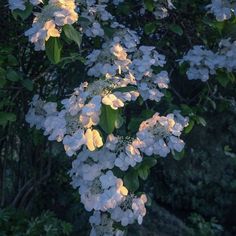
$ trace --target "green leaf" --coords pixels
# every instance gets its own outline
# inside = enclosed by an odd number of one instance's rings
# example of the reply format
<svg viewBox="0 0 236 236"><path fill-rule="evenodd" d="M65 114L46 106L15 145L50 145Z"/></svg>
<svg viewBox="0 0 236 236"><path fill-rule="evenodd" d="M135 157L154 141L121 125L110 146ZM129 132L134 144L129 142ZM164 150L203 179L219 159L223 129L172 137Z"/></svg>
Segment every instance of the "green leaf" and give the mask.
<svg viewBox="0 0 236 236"><path fill-rule="evenodd" d="M8 80L13 81L11 82L16 82L22 79L22 76L18 73L15 71L11 69L10 68L7 72L6 76Z"/></svg>
<svg viewBox="0 0 236 236"><path fill-rule="evenodd" d="M183 149L181 152L178 152L174 151L173 154L173 158L178 161L179 161L184 158L185 152Z"/></svg>
<svg viewBox="0 0 236 236"><path fill-rule="evenodd" d="M139 185L138 172L133 169L129 171L124 177L124 186L128 188L127 189L131 191L131 192L135 192L139 187Z"/></svg>
<svg viewBox="0 0 236 236"><path fill-rule="evenodd" d="M114 131L116 124L116 123L119 118L119 110L113 110L110 106L104 105L102 105L101 113L100 118L100 122L99 124L102 129L108 134L110 134Z"/></svg>
<svg viewBox="0 0 236 236"><path fill-rule="evenodd" d="M151 157L148 157L144 159L142 163L142 165L145 165L149 167L150 168L154 167L157 163L157 160L156 159Z"/></svg>
<svg viewBox="0 0 236 236"><path fill-rule="evenodd" d="M198 116L196 116L194 117L196 122L198 123L196 124L200 124L205 127L207 124L206 120L202 117Z"/></svg>
<svg viewBox="0 0 236 236"><path fill-rule="evenodd" d="M128 125L128 129L132 132L136 132L135 133L138 131L140 124L143 120L142 118L135 117L133 118L132 118Z"/></svg>
<svg viewBox="0 0 236 236"><path fill-rule="evenodd" d="M1 77L0 78L0 88L4 88L4 86L5 86L7 82L6 79L5 79Z"/></svg>
<svg viewBox="0 0 236 236"><path fill-rule="evenodd" d="M27 90L32 91L33 91L33 83L30 79L26 79L21 82L22 84Z"/></svg>
<svg viewBox="0 0 236 236"><path fill-rule="evenodd" d="M120 109L116 120L115 121L115 128L118 129L123 125L125 121L123 117L122 116L121 110Z"/></svg>
<svg viewBox="0 0 236 236"><path fill-rule="evenodd" d="M219 71L218 73L217 71L216 80L222 85L220 86L226 87L227 87L227 86L231 79L230 78L227 74L227 73Z"/></svg>
<svg viewBox="0 0 236 236"><path fill-rule="evenodd" d="M144 32L148 35L154 33L156 29L156 24L152 22L150 23L145 24L144 28Z"/></svg>
<svg viewBox="0 0 236 236"><path fill-rule="evenodd" d="M112 91L114 92L119 91L120 92L124 92L137 91L137 87L133 86L128 86L124 87L116 88Z"/></svg>
<svg viewBox="0 0 236 236"><path fill-rule="evenodd" d="M7 57L7 61L8 65L13 66L17 66L18 64L18 62L15 56L11 55L8 55Z"/></svg>
<svg viewBox="0 0 236 236"><path fill-rule="evenodd" d="M175 33L179 35L180 36L184 35L183 34L183 30L179 25L175 24L171 24L169 27L170 30Z"/></svg>
<svg viewBox="0 0 236 236"><path fill-rule="evenodd" d="M33 6L30 4L26 4L26 8L25 10L21 10L17 9L12 12L13 17L14 17L16 20L18 16L23 20L27 19L31 14L33 9Z"/></svg>
<svg viewBox="0 0 236 236"><path fill-rule="evenodd" d="M125 15L129 15L131 11L131 5L130 7L129 3L123 3L119 4L117 8L120 13Z"/></svg>
<svg viewBox="0 0 236 236"><path fill-rule="evenodd" d="M73 41L80 47L82 41L82 37L80 32L79 32L71 25L65 25L63 28L63 30L67 38Z"/></svg>
<svg viewBox="0 0 236 236"><path fill-rule="evenodd" d="M70 235L72 233L72 229L73 229L71 224L66 222L63 222L62 225L62 230L63 234L68 235Z"/></svg>
<svg viewBox="0 0 236 236"><path fill-rule="evenodd" d="M150 170L149 172L150 168L147 166L142 166L142 167L138 169L138 174L141 179L146 180L148 177Z"/></svg>
<svg viewBox="0 0 236 236"><path fill-rule="evenodd" d="M195 124L195 123L192 119L191 121L190 119L189 124L184 130L185 135L186 134L190 133L193 128Z"/></svg>
<svg viewBox="0 0 236 236"><path fill-rule="evenodd" d="M144 0L145 7L146 7L148 11L153 12L154 8L154 1L152 0Z"/></svg>
<svg viewBox="0 0 236 236"><path fill-rule="evenodd" d="M0 112L0 126L5 126L8 122L12 122L16 121L16 115L14 113L4 112Z"/></svg>
<svg viewBox="0 0 236 236"><path fill-rule="evenodd" d="M220 22L219 21L205 18L206 19L201 20L204 21L202 22L208 25L210 27L214 29L218 29L216 30L220 33L222 33L223 30L225 26L225 22L224 21Z"/></svg>
<svg viewBox="0 0 236 236"><path fill-rule="evenodd" d="M60 62L61 56L62 45L60 39L55 37L50 37L48 41L47 41L45 45L46 53L46 54L51 62L54 64L56 64Z"/></svg>
<svg viewBox="0 0 236 236"><path fill-rule="evenodd" d="M6 82L7 82L5 78L6 74L6 70L0 67L0 88L3 88L5 86Z"/></svg>
<svg viewBox="0 0 236 236"><path fill-rule="evenodd" d="M111 38L115 33L116 31L116 29L106 26L103 26L104 33L109 37Z"/></svg>
<svg viewBox="0 0 236 236"><path fill-rule="evenodd" d="M32 131L32 140L35 146L36 146L43 143L44 139L44 137L41 131L34 129Z"/></svg>

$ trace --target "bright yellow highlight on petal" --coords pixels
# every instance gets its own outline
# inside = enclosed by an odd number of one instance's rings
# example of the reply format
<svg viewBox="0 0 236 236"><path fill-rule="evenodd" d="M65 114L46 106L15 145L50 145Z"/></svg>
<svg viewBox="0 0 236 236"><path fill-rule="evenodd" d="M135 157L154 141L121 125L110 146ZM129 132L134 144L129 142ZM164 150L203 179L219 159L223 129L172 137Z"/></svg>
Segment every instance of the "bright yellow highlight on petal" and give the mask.
<svg viewBox="0 0 236 236"><path fill-rule="evenodd" d="M123 196L127 196L128 194L128 189L126 187L122 186L121 188L120 186L120 192Z"/></svg>
<svg viewBox="0 0 236 236"><path fill-rule="evenodd" d="M100 147L103 146L103 142L101 137L98 131L96 130L87 129L87 130L85 134L85 138L86 136L87 143L86 143L88 148L90 151L94 151L95 149Z"/></svg>
<svg viewBox="0 0 236 236"><path fill-rule="evenodd" d="M169 119L168 121L170 129L171 128L173 128L175 124L175 121L173 119Z"/></svg>
<svg viewBox="0 0 236 236"><path fill-rule="evenodd" d="M60 33L56 28L54 21L50 20L52 21L47 21L44 26L44 29L47 30L47 35L45 39L46 41L51 37L60 37Z"/></svg>

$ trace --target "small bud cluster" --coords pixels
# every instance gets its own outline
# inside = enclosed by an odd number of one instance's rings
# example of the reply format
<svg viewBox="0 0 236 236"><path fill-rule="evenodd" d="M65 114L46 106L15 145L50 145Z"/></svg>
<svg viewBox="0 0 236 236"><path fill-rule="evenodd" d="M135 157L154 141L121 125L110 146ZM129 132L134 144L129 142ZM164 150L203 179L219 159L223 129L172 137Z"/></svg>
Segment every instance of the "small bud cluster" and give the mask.
<svg viewBox="0 0 236 236"><path fill-rule="evenodd" d="M153 15L154 15L156 19L161 19L166 18L169 14L169 10L175 9L175 7L172 2L172 0L154 0L153 3L154 8L153 11ZM142 8L140 13L143 14L144 14L147 9L146 5L145 4L143 8Z"/></svg>

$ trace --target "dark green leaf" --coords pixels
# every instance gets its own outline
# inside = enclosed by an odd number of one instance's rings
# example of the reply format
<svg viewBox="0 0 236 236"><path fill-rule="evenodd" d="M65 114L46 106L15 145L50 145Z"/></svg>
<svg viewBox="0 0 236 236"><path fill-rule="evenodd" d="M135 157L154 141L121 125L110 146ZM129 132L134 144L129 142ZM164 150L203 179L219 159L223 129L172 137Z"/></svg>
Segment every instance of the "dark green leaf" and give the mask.
<svg viewBox="0 0 236 236"><path fill-rule="evenodd" d="M144 119L140 118L135 117L133 118L132 118L128 125L128 129L132 132L136 132L135 133L138 131L140 124L143 120Z"/></svg>
<svg viewBox="0 0 236 236"><path fill-rule="evenodd" d="M198 116L195 116L195 121L196 119L197 124L200 124L205 127L207 124L206 120L202 117Z"/></svg>
<svg viewBox="0 0 236 236"><path fill-rule="evenodd" d="M190 119L189 124L184 130L185 135L186 134L190 133L193 128L195 124L195 123L192 119L191 121Z"/></svg>
<svg viewBox="0 0 236 236"><path fill-rule="evenodd" d="M116 31L116 29L106 26L103 26L103 29L105 33L108 37L112 37Z"/></svg>
<svg viewBox="0 0 236 236"><path fill-rule="evenodd" d="M7 83L6 79L5 79L1 77L0 78L0 88L3 88L6 84Z"/></svg>
<svg viewBox="0 0 236 236"><path fill-rule="evenodd" d="M7 79L13 82L14 82L18 81L22 79L22 76L17 72L11 69L7 71L7 76L6 74Z"/></svg>
<svg viewBox="0 0 236 236"><path fill-rule="evenodd" d="M6 112L0 112L0 126L5 126L8 122L12 122L16 121L16 115L12 113Z"/></svg>
<svg viewBox="0 0 236 236"><path fill-rule="evenodd" d="M143 166L139 168L138 171L139 177L144 180L146 180L148 177L150 168L147 166Z"/></svg>
<svg viewBox="0 0 236 236"><path fill-rule="evenodd" d="M110 134L114 131L117 120L119 117L119 110L113 110L110 106L104 105L102 105L101 113L100 118L100 122L99 124L102 129L108 134Z"/></svg>
<svg viewBox="0 0 236 236"><path fill-rule="evenodd" d="M8 65L13 66L19 65L18 64L18 62L15 56L11 55L8 55L7 57L7 61Z"/></svg>
<svg viewBox="0 0 236 236"><path fill-rule="evenodd" d="M180 26L175 24L171 24L169 27L170 30L175 33L179 35L180 36L184 35L183 34L183 30Z"/></svg>
<svg viewBox="0 0 236 236"><path fill-rule="evenodd" d="M5 86L6 82L5 75L6 77L6 70L0 67L0 88L3 88Z"/></svg>
<svg viewBox="0 0 236 236"><path fill-rule="evenodd" d="M123 125L125 121L123 117L122 116L121 110L120 109L116 120L115 121L115 128L118 129Z"/></svg>
<svg viewBox="0 0 236 236"><path fill-rule="evenodd" d="M218 73L217 71L216 80L222 85L220 86L226 87L230 81L230 78L227 74L227 73L219 71Z"/></svg>
<svg viewBox="0 0 236 236"><path fill-rule="evenodd" d="M22 80L21 84L22 82L22 84L27 90L32 91L33 89L33 82L29 79L24 79L26 80Z"/></svg>
<svg viewBox="0 0 236 236"><path fill-rule="evenodd" d="M33 9L33 6L30 4L26 4L26 9L22 11L22 10L17 9L12 12L13 17L14 17L16 20L18 16L23 20L27 19L31 14Z"/></svg>
<svg viewBox="0 0 236 236"><path fill-rule="evenodd" d="M180 152L176 152L176 150L173 154L173 158L178 161L180 161L183 157L184 159L185 151L183 150Z"/></svg>
<svg viewBox="0 0 236 236"><path fill-rule="evenodd" d="M154 9L154 1L152 0L144 0L145 7L146 7L148 11L152 12Z"/></svg>
<svg viewBox="0 0 236 236"><path fill-rule="evenodd" d="M63 28L63 30L67 38L73 41L80 47L82 41L82 37L80 32L79 32L71 25L65 25Z"/></svg>
<svg viewBox="0 0 236 236"><path fill-rule="evenodd" d="M133 169L129 171L124 177L124 184L127 188L129 190L132 192L135 192L139 187L139 185L138 172Z"/></svg>
<svg viewBox="0 0 236 236"><path fill-rule="evenodd" d="M117 9L118 9L119 12L125 15L131 14L130 13L131 9L129 4L127 3L121 3L123 4L119 4Z"/></svg>
<svg viewBox="0 0 236 236"><path fill-rule="evenodd" d="M50 61L54 64L56 64L60 62L61 56L62 45L59 38L52 37L51 36L47 42L46 41L45 47L46 49L46 53Z"/></svg>
<svg viewBox="0 0 236 236"><path fill-rule="evenodd" d="M137 87L132 86L129 86L125 87L116 88L112 91L115 92L115 91L124 92L137 91Z"/></svg>
<svg viewBox="0 0 236 236"><path fill-rule="evenodd" d="M154 33L156 29L156 24L152 22L150 23L145 24L144 28L144 32L148 35Z"/></svg>
<svg viewBox="0 0 236 236"><path fill-rule="evenodd" d="M150 168L154 167L157 163L157 160L155 158L151 157L148 157L144 159L142 163L142 165L148 166Z"/></svg>

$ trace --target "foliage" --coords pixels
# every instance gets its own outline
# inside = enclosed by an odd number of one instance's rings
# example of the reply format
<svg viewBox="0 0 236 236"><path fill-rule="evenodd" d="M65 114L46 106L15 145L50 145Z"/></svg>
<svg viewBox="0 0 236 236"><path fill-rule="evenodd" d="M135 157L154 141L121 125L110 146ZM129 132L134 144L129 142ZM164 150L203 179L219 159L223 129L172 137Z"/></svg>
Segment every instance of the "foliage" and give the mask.
<svg viewBox="0 0 236 236"><path fill-rule="evenodd" d="M48 211L43 213L39 216L35 218L30 218L25 212L17 211L14 209L4 209L0 211L0 226L1 230L0 234L1 236L14 235L30 235L34 236L43 235L51 236L55 235L62 236L70 235L72 229L72 225L61 220L57 219L53 213Z"/></svg>

